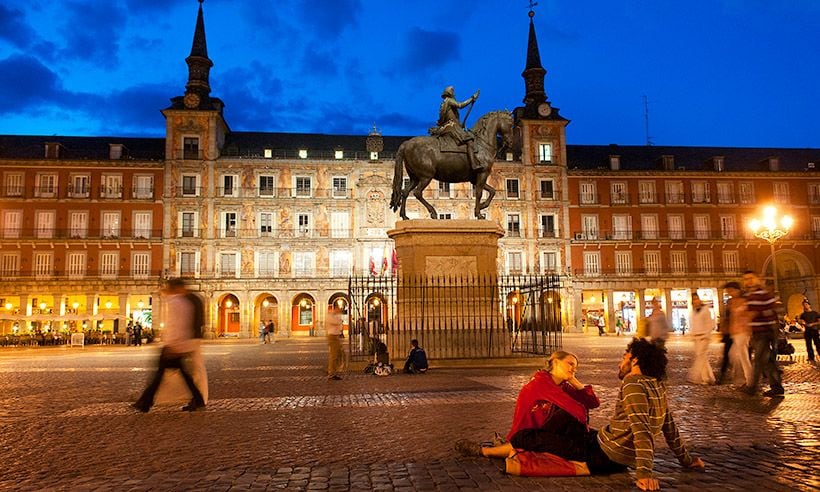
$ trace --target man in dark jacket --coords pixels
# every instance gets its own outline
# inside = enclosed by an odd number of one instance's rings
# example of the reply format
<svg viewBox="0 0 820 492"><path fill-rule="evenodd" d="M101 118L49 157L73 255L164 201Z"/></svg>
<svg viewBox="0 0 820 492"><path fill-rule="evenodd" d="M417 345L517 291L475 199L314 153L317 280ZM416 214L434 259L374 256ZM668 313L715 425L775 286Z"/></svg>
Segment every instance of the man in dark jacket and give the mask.
<svg viewBox="0 0 820 492"><path fill-rule="evenodd" d="M404 367L404 372L409 374L422 373L426 372L428 368L428 363L424 349L420 347L417 338L410 341L412 347L410 351Z"/></svg>

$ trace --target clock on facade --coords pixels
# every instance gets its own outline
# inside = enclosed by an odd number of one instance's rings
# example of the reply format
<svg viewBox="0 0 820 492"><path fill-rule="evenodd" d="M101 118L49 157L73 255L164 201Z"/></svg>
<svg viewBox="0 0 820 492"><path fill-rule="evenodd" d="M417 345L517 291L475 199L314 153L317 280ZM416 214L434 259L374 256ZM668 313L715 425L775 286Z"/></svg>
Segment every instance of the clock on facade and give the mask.
<svg viewBox="0 0 820 492"><path fill-rule="evenodd" d="M546 102L540 104L537 108L538 114L543 117L546 117L550 115L552 110L551 111L551 106Z"/></svg>
<svg viewBox="0 0 820 492"><path fill-rule="evenodd" d="M184 105L188 108L195 108L199 106L200 100L199 96L193 93L189 93L184 96Z"/></svg>

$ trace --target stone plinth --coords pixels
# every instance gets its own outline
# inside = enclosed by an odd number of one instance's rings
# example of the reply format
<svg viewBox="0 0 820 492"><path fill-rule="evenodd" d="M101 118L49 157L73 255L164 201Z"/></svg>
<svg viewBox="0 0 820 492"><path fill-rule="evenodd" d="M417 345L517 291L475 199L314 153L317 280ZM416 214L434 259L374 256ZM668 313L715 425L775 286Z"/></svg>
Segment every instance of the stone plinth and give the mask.
<svg viewBox="0 0 820 492"><path fill-rule="evenodd" d="M400 221L396 224L396 228L388 231L388 236L394 240L399 267L399 276L457 276L461 277L470 276L497 275L498 239L504 236L504 230L494 222L478 220L446 220L417 219Z"/></svg>

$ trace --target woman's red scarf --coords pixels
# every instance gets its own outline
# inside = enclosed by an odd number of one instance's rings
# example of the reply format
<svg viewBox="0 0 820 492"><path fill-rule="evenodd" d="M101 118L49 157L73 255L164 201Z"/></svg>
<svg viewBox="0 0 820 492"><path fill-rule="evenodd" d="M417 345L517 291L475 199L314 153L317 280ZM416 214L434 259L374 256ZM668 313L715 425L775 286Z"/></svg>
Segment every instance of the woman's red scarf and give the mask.
<svg viewBox="0 0 820 492"><path fill-rule="evenodd" d="M588 427L588 409L596 408L601 404L590 385L586 386L581 390L577 390L565 382L559 385L555 383L548 371L540 370L534 374L532 379L521 389L517 401L511 429L506 440L511 440L515 433L523 429L540 428L551 414L548 409L536 408L546 403L551 403L566 411L583 425Z"/></svg>

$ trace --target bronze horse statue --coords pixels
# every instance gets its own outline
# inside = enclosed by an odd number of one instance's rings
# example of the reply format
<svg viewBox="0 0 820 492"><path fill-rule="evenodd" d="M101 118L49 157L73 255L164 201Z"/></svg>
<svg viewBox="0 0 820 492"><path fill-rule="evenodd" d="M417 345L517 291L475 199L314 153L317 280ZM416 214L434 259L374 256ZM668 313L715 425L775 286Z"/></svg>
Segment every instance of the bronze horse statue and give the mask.
<svg viewBox="0 0 820 492"><path fill-rule="evenodd" d="M503 148L511 148L513 140L513 117L509 111L494 111L480 117L471 130L475 137L476 161L480 163L482 168L477 170L472 169L466 152L441 152L436 137L422 136L413 138L402 143L396 154L392 193L390 205L393 211L399 210L400 217L406 220L406 201L411 192L428 211L433 219L438 218L435 208L423 198L423 191L433 179L443 182L452 183L471 182L475 187L476 202L474 212L476 218L483 219L482 210L488 207L497 190L486 184L497 154ZM408 186L402 189L403 169L406 169L409 179ZM485 189L489 195L486 200L482 200ZM502 142L499 149L497 138L500 134Z"/></svg>

